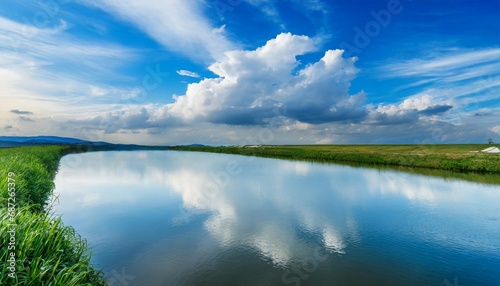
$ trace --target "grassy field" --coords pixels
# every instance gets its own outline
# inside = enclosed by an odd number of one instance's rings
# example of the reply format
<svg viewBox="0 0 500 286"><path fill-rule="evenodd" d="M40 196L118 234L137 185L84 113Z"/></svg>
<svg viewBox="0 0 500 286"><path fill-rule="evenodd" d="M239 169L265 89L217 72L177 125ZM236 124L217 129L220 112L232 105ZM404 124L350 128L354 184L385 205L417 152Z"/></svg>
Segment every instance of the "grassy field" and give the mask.
<svg viewBox="0 0 500 286"><path fill-rule="evenodd" d="M52 215L46 206L54 188L53 180L57 171L60 159L64 154L77 151L72 148L60 146L0 148L0 214L2 218L0 225L1 234L0 243L0 266L1 270L0 285L106 285L102 272L94 269L90 264L90 253L85 241L71 227L63 225L60 218Z"/></svg>
<svg viewBox="0 0 500 286"><path fill-rule="evenodd" d="M213 147L201 146L177 146L171 148L175 150L211 152L286 159L297 160L303 160L315 162L336 163L359 166L370 166L380 168L391 168L409 172L430 175L437 175L443 177L453 177L488 183L500 184L500 154L472 153L468 152L481 150L492 146L485 144L474 144L470 145L293 145Z"/></svg>

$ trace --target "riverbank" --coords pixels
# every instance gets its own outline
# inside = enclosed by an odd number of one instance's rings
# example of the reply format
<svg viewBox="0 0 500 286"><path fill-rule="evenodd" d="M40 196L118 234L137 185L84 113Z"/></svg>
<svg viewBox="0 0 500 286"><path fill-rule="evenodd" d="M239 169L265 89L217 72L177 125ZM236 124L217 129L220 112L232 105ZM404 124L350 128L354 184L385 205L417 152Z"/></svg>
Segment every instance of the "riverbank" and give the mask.
<svg viewBox="0 0 500 286"><path fill-rule="evenodd" d="M170 148L174 150L210 152L285 159L332 163L355 164L416 168L421 168L459 172L470 172L500 174L500 154L470 153L492 146L485 144L468 144L466 145L289 145L257 146L236 146L220 147L198 146L177 146Z"/></svg>
<svg viewBox="0 0 500 286"><path fill-rule="evenodd" d="M78 235L72 227L63 225L60 218L50 214L50 209L46 208L54 187L53 180L56 174L61 157L69 153L80 152L73 147L63 146L36 146L32 147L0 148L0 199L2 203L0 207L0 213L2 220L0 226L1 233L0 244L0 266L2 273L0 280L0 285L107 285L102 272L93 268L90 264L90 258L91 254L85 240Z"/></svg>

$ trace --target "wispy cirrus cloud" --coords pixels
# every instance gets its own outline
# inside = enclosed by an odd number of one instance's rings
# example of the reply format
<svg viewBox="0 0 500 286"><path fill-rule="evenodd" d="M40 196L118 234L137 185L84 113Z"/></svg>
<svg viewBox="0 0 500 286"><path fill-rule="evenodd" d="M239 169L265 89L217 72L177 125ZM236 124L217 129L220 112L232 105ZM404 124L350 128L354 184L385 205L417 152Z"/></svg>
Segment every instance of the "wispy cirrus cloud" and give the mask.
<svg viewBox="0 0 500 286"><path fill-rule="evenodd" d="M182 76L184 76L196 78L200 78L200 75L198 73L186 70L177 70L176 73Z"/></svg>
<svg viewBox="0 0 500 286"><path fill-rule="evenodd" d="M267 16L272 20L277 23L280 23L282 28L284 28L279 12L276 6L274 1L266 0L245 0L247 3L259 9Z"/></svg>
<svg viewBox="0 0 500 286"><path fill-rule="evenodd" d="M386 72L382 75L391 76L423 76L440 75L444 72L456 71L458 69L474 67L478 67L478 65L486 65L495 64L495 66L500 66L500 48L492 48L488 49L485 49L469 51L458 50L457 52L449 53L445 56L441 56L437 55L430 58L422 59L411 59L401 62L389 64L384 66L383 69Z"/></svg>
<svg viewBox="0 0 500 286"><path fill-rule="evenodd" d="M405 89L420 89L422 94L430 94L436 98L441 98L454 99L460 104L464 105L473 103L478 106L495 99L498 101L498 93L500 90L500 48L484 48L486 49L470 50L456 49L443 55L439 53L431 53L432 56L425 58L414 58L395 63L391 63L380 66L376 69L380 78L400 78L413 81L397 88L398 92Z"/></svg>
<svg viewBox="0 0 500 286"><path fill-rule="evenodd" d="M203 1L195 1L173 0L166 1L160 0L151 0L147 1L137 0L105 0L101 1L91 0L80 0L80 2L103 10L127 22L131 23L170 50L184 55L189 58L204 62L209 62L220 57L224 52L235 48L237 45L230 40L224 33L224 28L216 27L203 12L204 6Z"/></svg>
<svg viewBox="0 0 500 286"><path fill-rule="evenodd" d="M262 11L268 18L274 22L279 25L282 30L286 30L287 26L283 20L280 12L279 5L284 1L271 0L243 0L247 3L253 6ZM307 15L307 11L320 12L324 15L328 14L328 10L326 6L321 0L289 0L286 4L290 6L295 6L299 10L303 12ZM310 19L313 20L318 20L316 15Z"/></svg>
<svg viewBox="0 0 500 286"><path fill-rule="evenodd" d="M73 114L73 116L108 110L115 107L107 103L116 101L104 95L121 96L127 94L128 88L124 87L111 87L106 84L106 80L123 80L125 76L119 73L117 68L122 67L131 59L136 57L135 51L115 44L81 41L66 32L67 24L61 20L58 26L50 28L42 28L0 17L0 99L1 103L0 108L1 120L16 129L28 122L46 122L38 119ZM39 132L45 128L50 128L48 124L37 126L34 131ZM21 128L27 132L31 130L29 126ZM95 100L97 92L101 95L100 100Z"/></svg>

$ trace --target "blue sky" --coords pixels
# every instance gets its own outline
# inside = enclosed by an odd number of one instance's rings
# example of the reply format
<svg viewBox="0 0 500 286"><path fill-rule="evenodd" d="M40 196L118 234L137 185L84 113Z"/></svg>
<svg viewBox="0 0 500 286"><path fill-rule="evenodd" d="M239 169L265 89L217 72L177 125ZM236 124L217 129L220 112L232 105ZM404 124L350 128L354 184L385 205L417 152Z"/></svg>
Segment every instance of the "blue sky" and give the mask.
<svg viewBox="0 0 500 286"><path fill-rule="evenodd" d="M486 142L490 138L500 140L500 0L471 1L457 0L215 0L184 1L178 0L66 0L22 1L0 3L0 134L5 135L58 135L98 141L150 144L216 144L419 143L445 143Z"/></svg>

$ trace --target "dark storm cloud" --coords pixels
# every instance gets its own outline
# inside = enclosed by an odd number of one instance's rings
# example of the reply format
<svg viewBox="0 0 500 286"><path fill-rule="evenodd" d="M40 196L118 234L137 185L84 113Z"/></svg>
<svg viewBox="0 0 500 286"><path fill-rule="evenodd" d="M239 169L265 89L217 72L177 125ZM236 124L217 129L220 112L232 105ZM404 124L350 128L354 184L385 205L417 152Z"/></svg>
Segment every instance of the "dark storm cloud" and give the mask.
<svg viewBox="0 0 500 286"><path fill-rule="evenodd" d="M10 110L10 112L15 114L22 115L33 115L34 113L30 111L19 110L17 109L12 109L14 110Z"/></svg>
<svg viewBox="0 0 500 286"><path fill-rule="evenodd" d="M420 114L427 115L427 116L440 114L445 112L453 108L453 106L449 105L435 105L437 106L428 107L427 109L419 111Z"/></svg>

